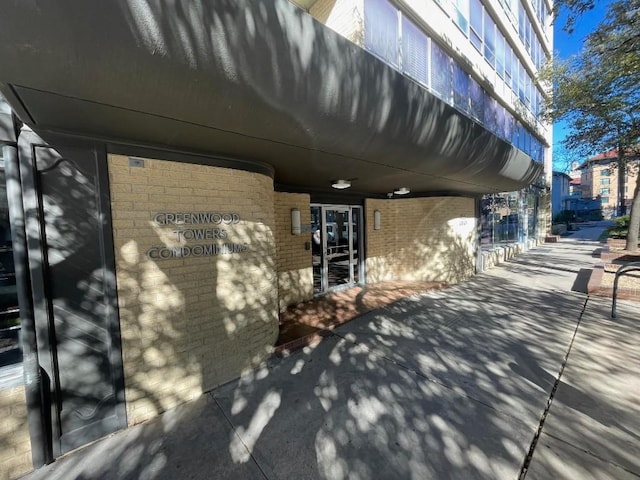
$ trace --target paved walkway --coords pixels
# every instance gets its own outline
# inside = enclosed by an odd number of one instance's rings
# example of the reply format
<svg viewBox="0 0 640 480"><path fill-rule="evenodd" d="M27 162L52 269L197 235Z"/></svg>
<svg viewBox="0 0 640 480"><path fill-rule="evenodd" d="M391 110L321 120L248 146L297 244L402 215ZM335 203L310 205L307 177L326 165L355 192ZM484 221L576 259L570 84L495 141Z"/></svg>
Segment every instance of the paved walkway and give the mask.
<svg viewBox="0 0 640 480"><path fill-rule="evenodd" d="M401 300L342 325L318 345L272 361L244 377L156 419L100 441L26 477L32 480L119 478L168 479L307 479L405 479L638 479L640 475L640 331L638 327L640 305L621 301L618 320L609 320L609 300L589 298L575 287L578 274L599 260L591 254L600 244L574 235L556 244L545 245L460 285Z"/></svg>

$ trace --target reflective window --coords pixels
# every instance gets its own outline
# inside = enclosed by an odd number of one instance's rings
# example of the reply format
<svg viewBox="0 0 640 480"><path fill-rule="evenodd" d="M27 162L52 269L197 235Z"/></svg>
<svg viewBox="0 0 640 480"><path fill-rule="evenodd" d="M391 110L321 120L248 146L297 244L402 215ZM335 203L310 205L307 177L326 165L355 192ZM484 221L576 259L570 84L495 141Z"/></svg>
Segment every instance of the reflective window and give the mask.
<svg viewBox="0 0 640 480"><path fill-rule="evenodd" d="M495 33L496 27L494 22L489 15L485 14L484 21L484 45L485 43L484 54L486 59L489 64L495 67L495 61L496 37Z"/></svg>
<svg viewBox="0 0 640 480"><path fill-rule="evenodd" d="M495 52L496 56L496 60L495 67L496 71L501 78L504 78L505 62L505 39L501 32L497 30L496 41L496 50Z"/></svg>
<svg viewBox="0 0 640 480"><path fill-rule="evenodd" d="M496 120L497 126L496 133L502 138L507 139L510 137L506 133L506 122L507 114L505 108L501 105L498 104L496 112L497 116Z"/></svg>
<svg viewBox="0 0 640 480"><path fill-rule="evenodd" d="M431 86L435 93L436 93L446 101L450 101L452 90L451 57L445 53L443 49L438 46L435 42L431 42L431 62L432 66L431 71Z"/></svg>
<svg viewBox="0 0 640 480"><path fill-rule="evenodd" d="M455 22L465 34L467 34L469 25L468 20L469 4L469 0L452 0L453 10L453 18Z"/></svg>
<svg viewBox="0 0 640 480"><path fill-rule="evenodd" d="M408 75L423 84L428 86L428 39L427 35L414 24L405 17L402 17L402 70Z"/></svg>
<svg viewBox="0 0 640 480"><path fill-rule="evenodd" d="M524 66L520 63L519 63L518 86L518 97L524 104L525 102L525 85L526 79Z"/></svg>
<svg viewBox="0 0 640 480"><path fill-rule="evenodd" d="M513 116L509 114L505 114L505 121L504 123L505 127L504 134L504 138L509 141L512 138L515 127L515 120Z"/></svg>
<svg viewBox="0 0 640 480"><path fill-rule="evenodd" d="M490 94L485 91L465 70L418 26L401 13L389 0L365 0L365 47L387 63L423 85L446 102L481 122L487 128L537 160L544 156L544 148L525 127ZM542 95L535 83L487 11L479 0L443 0L438 2L469 38L472 43L510 88L525 108L536 116L542 104ZM522 23L522 39L530 32L530 44L533 57L539 49L536 36L530 25L527 13L523 10L520 19ZM520 12L520 0L501 0L502 6L509 6L508 11Z"/></svg>
<svg viewBox="0 0 640 480"><path fill-rule="evenodd" d="M484 195L481 200L481 245L486 248L506 243L522 242L528 238L535 238L537 230L537 218L541 192L544 190L533 185L521 191Z"/></svg>
<svg viewBox="0 0 640 480"><path fill-rule="evenodd" d="M365 48L379 56L392 66L398 67L398 41L399 37L398 26L398 10L387 0L367 0L365 3Z"/></svg>
<svg viewBox="0 0 640 480"><path fill-rule="evenodd" d="M518 8L518 30L519 36L524 45L525 42L526 25L528 19L525 8L520 2Z"/></svg>
<svg viewBox="0 0 640 480"><path fill-rule="evenodd" d="M454 80L453 84L454 96L454 105L465 112L470 112L470 79L469 74L461 68L458 64L454 63L453 66Z"/></svg>
<svg viewBox="0 0 640 480"><path fill-rule="evenodd" d="M504 78L507 85L511 86L512 78L513 66L512 59L513 53L511 47L505 47L504 62Z"/></svg>
<svg viewBox="0 0 640 480"><path fill-rule="evenodd" d="M17 296L15 273L9 216L4 169L4 164L0 160L0 388L6 388L23 383L21 366L22 358L22 352L20 342L20 319Z"/></svg>
<svg viewBox="0 0 640 480"><path fill-rule="evenodd" d="M470 81L470 114L484 124L484 92L482 88L476 80L472 79Z"/></svg>
<svg viewBox="0 0 640 480"><path fill-rule="evenodd" d="M497 101L491 96L487 95L485 99L485 114L484 121L490 131L497 133Z"/></svg>
<svg viewBox="0 0 640 480"><path fill-rule="evenodd" d="M482 48L483 28L483 8L480 0L471 0L470 7L470 39L473 44L480 52Z"/></svg>

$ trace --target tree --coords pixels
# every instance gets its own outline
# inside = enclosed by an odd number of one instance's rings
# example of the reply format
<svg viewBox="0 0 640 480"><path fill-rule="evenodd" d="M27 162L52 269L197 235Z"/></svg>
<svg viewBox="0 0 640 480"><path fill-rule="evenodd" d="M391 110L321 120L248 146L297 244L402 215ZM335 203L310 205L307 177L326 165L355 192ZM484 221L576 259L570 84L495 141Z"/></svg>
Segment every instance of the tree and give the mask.
<svg viewBox="0 0 640 480"><path fill-rule="evenodd" d="M604 20L586 38L580 54L566 60L556 59L542 71L541 80L552 83L554 89L553 95L545 106L545 116L551 120L566 120L569 132L563 143L566 148L581 155L587 155L594 152L616 151L619 177L628 174L638 174L638 160L640 156L640 0L615 0L609 4L609 10ZM640 226L640 182L638 182L633 197L626 249L637 249ZM589 0L564 0L563 4L570 10L568 29L594 2ZM624 187L621 192L624 199Z"/></svg>

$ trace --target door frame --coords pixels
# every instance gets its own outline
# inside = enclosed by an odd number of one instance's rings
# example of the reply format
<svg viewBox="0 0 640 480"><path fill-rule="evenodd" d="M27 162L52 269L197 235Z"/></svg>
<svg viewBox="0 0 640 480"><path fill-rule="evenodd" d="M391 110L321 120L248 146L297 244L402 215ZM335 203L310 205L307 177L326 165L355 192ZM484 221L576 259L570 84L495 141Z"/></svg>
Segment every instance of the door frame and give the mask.
<svg viewBox="0 0 640 480"><path fill-rule="evenodd" d="M320 229L322 233L321 254L320 283L320 288L316 295L322 295L326 293L364 284L365 273L364 262L364 207L359 205L322 203L311 203L310 208L320 208ZM348 222L347 229L349 233L349 280L346 284L330 287L328 284L328 266L329 261L327 253L328 249L326 229L327 225L326 216L326 211L333 211L348 212ZM357 225L357 259L354 259L354 253L352 237L354 224ZM356 282L356 268L358 280Z"/></svg>

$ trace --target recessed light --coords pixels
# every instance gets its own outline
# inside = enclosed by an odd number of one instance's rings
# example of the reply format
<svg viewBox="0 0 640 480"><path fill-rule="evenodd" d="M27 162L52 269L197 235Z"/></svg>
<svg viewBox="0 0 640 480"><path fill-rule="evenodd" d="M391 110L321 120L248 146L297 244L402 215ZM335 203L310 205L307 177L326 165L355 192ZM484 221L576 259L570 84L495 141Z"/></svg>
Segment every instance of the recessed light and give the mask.
<svg viewBox="0 0 640 480"><path fill-rule="evenodd" d="M345 189L350 187L351 186L351 182L347 180L336 180L332 183L332 187L338 189Z"/></svg>
<svg viewBox="0 0 640 480"><path fill-rule="evenodd" d="M405 195L409 193L410 193L410 189L406 187L401 187L394 191L394 194L399 195Z"/></svg>

